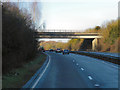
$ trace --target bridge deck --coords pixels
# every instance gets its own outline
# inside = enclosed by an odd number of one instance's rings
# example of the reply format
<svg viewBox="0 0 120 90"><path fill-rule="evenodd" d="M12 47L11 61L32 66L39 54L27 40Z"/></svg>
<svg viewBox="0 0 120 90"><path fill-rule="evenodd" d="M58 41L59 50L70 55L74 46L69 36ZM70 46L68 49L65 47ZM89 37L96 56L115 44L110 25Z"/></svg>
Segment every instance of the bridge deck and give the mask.
<svg viewBox="0 0 120 90"><path fill-rule="evenodd" d="M36 38L100 38L103 36L99 33L87 33L81 32L83 33L79 32L35 32L36 36Z"/></svg>

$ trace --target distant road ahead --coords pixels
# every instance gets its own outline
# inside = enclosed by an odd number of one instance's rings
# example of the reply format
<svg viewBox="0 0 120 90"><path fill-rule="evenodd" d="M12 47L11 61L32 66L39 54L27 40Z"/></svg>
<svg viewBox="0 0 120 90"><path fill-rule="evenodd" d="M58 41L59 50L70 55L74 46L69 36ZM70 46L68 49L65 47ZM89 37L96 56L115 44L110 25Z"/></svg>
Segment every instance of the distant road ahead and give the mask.
<svg viewBox="0 0 120 90"><path fill-rule="evenodd" d="M85 56L73 54L66 55L62 55L62 53L48 52L44 52L49 55L50 59L50 60L49 64L41 78L37 79L39 80L38 82L34 84L34 88L96 88L118 88L118 66L114 64L100 60L93 58Z"/></svg>

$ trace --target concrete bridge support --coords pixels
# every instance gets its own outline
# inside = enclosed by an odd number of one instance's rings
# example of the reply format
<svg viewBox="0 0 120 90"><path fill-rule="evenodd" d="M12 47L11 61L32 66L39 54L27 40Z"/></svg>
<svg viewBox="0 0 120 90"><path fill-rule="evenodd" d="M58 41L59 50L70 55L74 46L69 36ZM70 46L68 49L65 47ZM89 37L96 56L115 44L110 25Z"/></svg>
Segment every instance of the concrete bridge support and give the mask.
<svg viewBox="0 0 120 90"><path fill-rule="evenodd" d="M100 39L96 38L92 41L92 50L94 51L98 51L98 48L99 40Z"/></svg>
<svg viewBox="0 0 120 90"><path fill-rule="evenodd" d="M80 45L80 50L85 51L91 51L92 49L92 41L95 39L84 39L84 40L81 46Z"/></svg>

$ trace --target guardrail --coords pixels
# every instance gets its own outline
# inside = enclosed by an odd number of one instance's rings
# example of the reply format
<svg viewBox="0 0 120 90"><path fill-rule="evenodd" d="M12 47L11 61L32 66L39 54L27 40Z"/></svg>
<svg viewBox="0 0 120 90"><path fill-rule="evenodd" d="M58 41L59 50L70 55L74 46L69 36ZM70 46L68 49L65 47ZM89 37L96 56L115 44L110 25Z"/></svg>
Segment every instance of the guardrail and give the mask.
<svg viewBox="0 0 120 90"><path fill-rule="evenodd" d="M110 62L120 65L120 57L118 56L119 57L109 55L99 54L89 52L83 51L71 51L71 53L73 53L83 55L92 57L104 60Z"/></svg>

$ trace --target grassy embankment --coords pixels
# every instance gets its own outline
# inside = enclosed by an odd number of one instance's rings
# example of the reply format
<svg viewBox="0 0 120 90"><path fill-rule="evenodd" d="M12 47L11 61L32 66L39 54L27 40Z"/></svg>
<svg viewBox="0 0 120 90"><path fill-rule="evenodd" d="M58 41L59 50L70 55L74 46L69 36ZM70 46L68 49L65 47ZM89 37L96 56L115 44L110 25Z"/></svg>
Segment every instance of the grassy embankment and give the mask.
<svg viewBox="0 0 120 90"><path fill-rule="evenodd" d="M5 88L20 88L32 77L35 73L43 64L46 59L46 55L41 53L39 54L37 54L35 58L33 58L35 59L29 62L24 64L23 66L16 69L14 69L10 72L12 73L8 73L4 75L3 74L2 87ZM18 73L17 74L17 75L14 74Z"/></svg>

